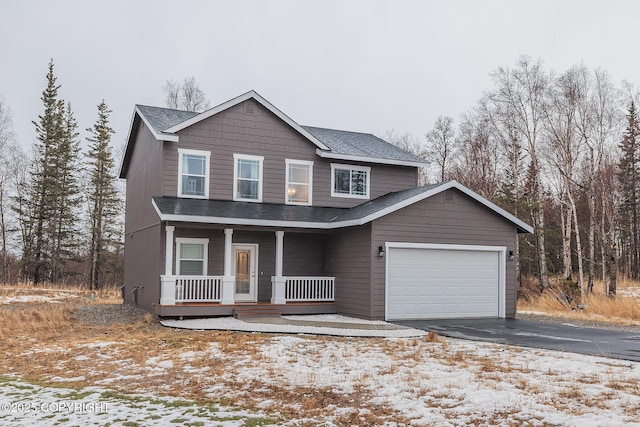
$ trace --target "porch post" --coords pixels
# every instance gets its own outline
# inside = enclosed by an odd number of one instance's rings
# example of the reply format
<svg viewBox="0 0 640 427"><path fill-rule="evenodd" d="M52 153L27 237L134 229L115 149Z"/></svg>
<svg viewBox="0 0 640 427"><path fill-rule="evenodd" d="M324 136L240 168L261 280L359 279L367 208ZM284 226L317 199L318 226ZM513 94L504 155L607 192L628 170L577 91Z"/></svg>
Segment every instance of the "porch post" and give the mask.
<svg viewBox="0 0 640 427"><path fill-rule="evenodd" d="M165 240L165 275L173 275L173 258L174 238L174 234L175 226L166 226L165 229L166 233Z"/></svg>
<svg viewBox="0 0 640 427"><path fill-rule="evenodd" d="M275 276L272 277L272 295L271 304L286 304L286 295L285 291L286 283L286 277L283 277L283 245L284 231L276 231L276 257Z"/></svg>
<svg viewBox="0 0 640 427"><path fill-rule="evenodd" d="M160 276L161 282L161 291L160 304L165 305L175 305L176 283L176 278L173 274L173 259L174 237L175 226L165 226L165 274Z"/></svg>
<svg viewBox="0 0 640 427"><path fill-rule="evenodd" d="M235 282L235 276L232 271L232 241L233 229L224 229L225 237L224 262L224 275L222 279L221 300L221 304L234 304Z"/></svg>

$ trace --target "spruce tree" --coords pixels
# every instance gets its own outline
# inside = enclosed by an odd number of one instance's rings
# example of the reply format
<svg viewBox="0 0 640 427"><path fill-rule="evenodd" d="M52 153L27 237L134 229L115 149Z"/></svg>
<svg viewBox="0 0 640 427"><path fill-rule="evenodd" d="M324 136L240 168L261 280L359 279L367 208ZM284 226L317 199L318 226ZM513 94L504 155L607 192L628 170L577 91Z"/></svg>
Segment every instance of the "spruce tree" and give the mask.
<svg viewBox="0 0 640 427"><path fill-rule="evenodd" d="M640 250L639 221L638 205L640 201L639 181L640 175L640 123L634 102L631 101L627 115L627 126L620 144L622 154L618 163L620 188L622 199L619 210L620 226L623 255L630 270L628 274L634 279L638 279L639 275Z"/></svg>
<svg viewBox="0 0 640 427"><path fill-rule="evenodd" d="M86 130L92 135L86 139L90 142L87 156L88 170L88 178L87 197L90 228L91 233L89 251L89 284L91 289L99 289L103 284L104 269L108 260L109 250L116 250L120 244L118 237L120 233L118 225L119 221L120 198L116 186L116 176L114 172L114 161L110 145L111 137L115 132L109 125L109 116L111 112L103 100L98 106L98 118L93 127Z"/></svg>
<svg viewBox="0 0 640 427"><path fill-rule="evenodd" d="M55 152L63 133L63 110L58 95L59 86L55 77L53 59L48 65L47 86L43 92L41 97L44 107L44 113L38 116L38 121L33 122L36 129L37 139L34 148L34 157L30 173L30 184L20 214L23 223L22 228L27 231L23 234L23 275L37 284L45 280L48 275L48 269L51 263L52 243L49 238L52 227L51 222L55 208L55 177L54 162Z"/></svg>
<svg viewBox="0 0 640 427"><path fill-rule="evenodd" d="M23 259L22 274L24 280L31 280L36 284L49 280L55 282L61 279L66 271L65 267L67 262L74 259L79 232L76 226L81 202L79 180L79 147L77 125L70 106L65 106L64 101L58 98L58 91L60 87L54 74L54 65L52 59L48 65L47 86L41 96L45 111L33 123L36 129L37 140L34 146L34 156L30 170L30 176L26 191L16 200L15 207L20 222L23 248Z"/></svg>

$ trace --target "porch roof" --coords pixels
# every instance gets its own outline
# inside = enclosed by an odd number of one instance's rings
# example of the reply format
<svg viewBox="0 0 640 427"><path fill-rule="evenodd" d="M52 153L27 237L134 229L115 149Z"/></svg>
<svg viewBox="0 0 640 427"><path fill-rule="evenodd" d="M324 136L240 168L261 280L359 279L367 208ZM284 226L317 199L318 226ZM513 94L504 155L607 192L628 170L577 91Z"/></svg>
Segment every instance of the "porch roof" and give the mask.
<svg viewBox="0 0 640 427"><path fill-rule="evenodd" d="M455 181L448 182L424 186L387 194L352 208L338 208L230 201L226 200L192 199L172 197L153 197L152 203L161 220L183 222L234 225L251 225L321 229L333 229L361 225L433 196L451 188L455 188L483 205L516 226L518 233L533 233L533 228L471 190Z"/></svg>

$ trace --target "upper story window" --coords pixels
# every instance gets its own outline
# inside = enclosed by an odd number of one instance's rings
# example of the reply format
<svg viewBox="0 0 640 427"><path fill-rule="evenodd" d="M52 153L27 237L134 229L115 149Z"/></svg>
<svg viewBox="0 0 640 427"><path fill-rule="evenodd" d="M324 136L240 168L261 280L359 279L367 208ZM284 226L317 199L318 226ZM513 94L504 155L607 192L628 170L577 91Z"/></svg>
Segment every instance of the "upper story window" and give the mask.
<svg viewBox="0 0 640 427"><path fill-rule="evenodd" d="M178 171L178 196L182 197L205 198L209 198L209 176L210 152L197 150L183 149L178 149L179 156Z"/></svg>
<svg viewBox="0 0 640 427"><path fill-rule="evenodd" d="M370 167L338 164L331 164L332 196L337 197L369 198L370 178Z"/></svg>
<svg viewBox="0 0 640 427"><path fill-rule="evenodd" d="M186 238L176 238L177 251L176 264L176 273L179 275L206 275L207 269L208 245L208 239Z"/></svg>
<svg viewBox="0 0 640 427"><path fill-rule="evenodd" d="M285 159L286 167L286 203L298 205L312 205L312 191L313 161L308 161Z"/></svg>
<svg viewBox="0 0 640 427"><path fill-rule="evenodd" d="M234 154L234 179L233 184L234 200L239 201L249 201L262 202L263 157L246 155Z"/></svg>

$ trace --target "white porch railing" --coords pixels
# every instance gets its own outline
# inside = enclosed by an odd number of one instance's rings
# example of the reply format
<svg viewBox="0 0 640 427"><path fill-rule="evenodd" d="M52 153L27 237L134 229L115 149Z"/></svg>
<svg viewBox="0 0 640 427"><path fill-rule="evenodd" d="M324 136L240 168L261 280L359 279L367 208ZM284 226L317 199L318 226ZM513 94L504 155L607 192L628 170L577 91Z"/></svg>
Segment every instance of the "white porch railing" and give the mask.
<svg viewBox="0 0 640 427"><path fill-rule="evenodd" d="M221 302L221 292L222 276L182 276L176 276L175 303L194 302Z"/></svg>
<svg viewBox="0 0 640 427"><path fill-rule="evenodd" d="M320 277L286 276L285 299L288 302L310 302L335 301L335 277Z"/></svg>

